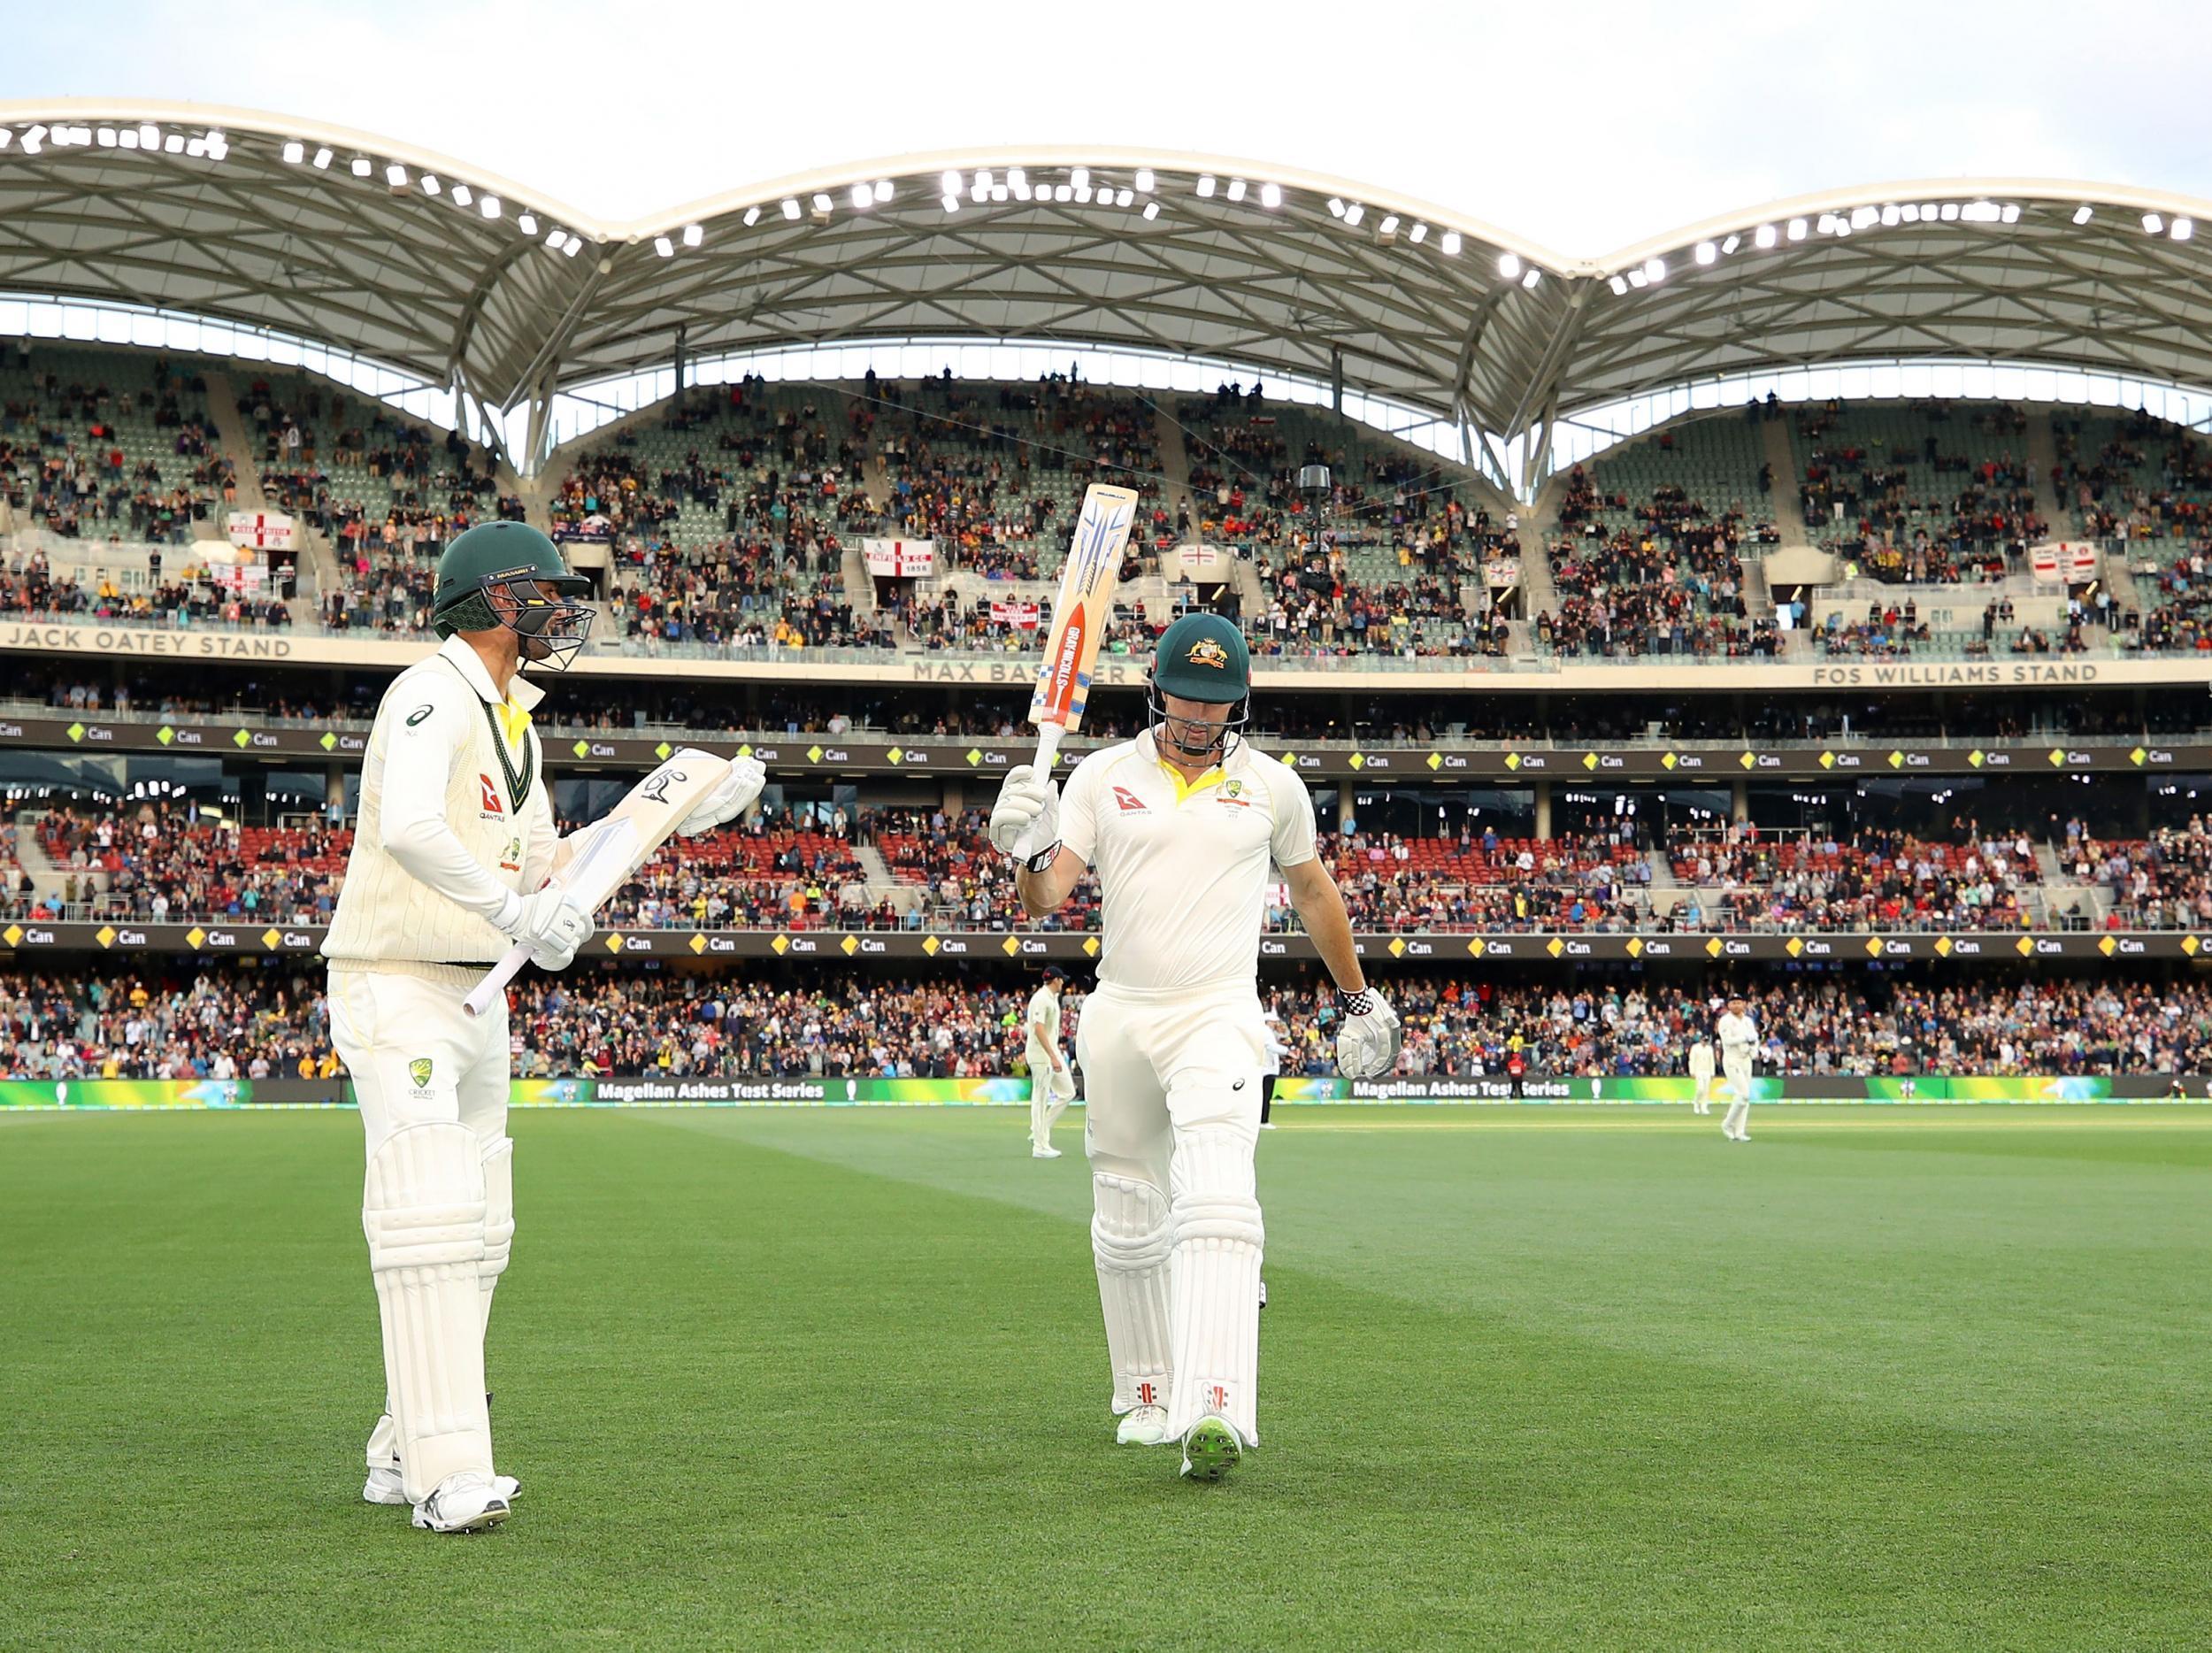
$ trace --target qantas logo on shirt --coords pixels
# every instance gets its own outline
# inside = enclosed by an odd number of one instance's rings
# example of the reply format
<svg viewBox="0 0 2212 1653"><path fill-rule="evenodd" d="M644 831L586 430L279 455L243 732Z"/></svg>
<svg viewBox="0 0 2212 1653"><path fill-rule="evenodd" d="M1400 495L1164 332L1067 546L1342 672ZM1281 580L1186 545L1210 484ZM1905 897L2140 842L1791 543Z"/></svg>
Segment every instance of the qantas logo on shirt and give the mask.
<svg viewBox="0 0 2212 1653"><path fill-rule="evenodd" d="M1123 812L1148 812L1148 807L1141 799L1123 787L1116 785L1111 789L1118 809Z"/></svg>
<svg viewBox="0 0 2212 1653"><path fill-rule="evenodd" d="M504 811L501 798L490 778L480 773L480 819L503 819Z"/></svg>

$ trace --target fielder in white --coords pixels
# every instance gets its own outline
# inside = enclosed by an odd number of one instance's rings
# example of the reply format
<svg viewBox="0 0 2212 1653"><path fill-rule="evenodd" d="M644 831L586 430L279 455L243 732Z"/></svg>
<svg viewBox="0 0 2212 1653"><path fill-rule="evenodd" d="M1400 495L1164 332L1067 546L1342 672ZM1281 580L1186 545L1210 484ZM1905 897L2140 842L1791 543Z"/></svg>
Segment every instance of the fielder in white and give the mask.
<svg viewBox="0 0 2212 1653"><path fill-rule="evenodd" d="M1747 1123L1753 1078L1753 1054L1758 1040L1757 1028L1747 1011L1746 1000L1739 996L1730 998L1726 1011L1718 1019L1715 1031L1720 1045L1722 1071L1732 1099L1724 1119L1724 1134L1730 1140L1741 1142L1748 1142Z"/></svg>
<svg viewBox="0 0 2212 1653"><path fill-rule="evenodd" d="M1007 852L1024 842L1048 845L1017 870L1017 885L1032 916L1056 910L1087 868L1096 867L1103 901L1098 985L1087 999L1078 1036L1094 1195L1094 1247L1122 1444L1181 1443L1183 1475L1217 1480L1258 1441L1256 1389L1263 1226L1253 1165L1268 1040L1256 980L1270 863L1280 866L1295 907L1339 989L1339 1071L1357 1078L1388 1073L1399 1050L1398 1019L1364 980L1341 896L1317 850L1312 803L1296 772L1245 744L1250 674L1245 642L1233 623L1213 614L1180 619L1161 639L1150 681L1147 732L1083 759L1061 795L1049 776L1023 765L1006 775L989 824L994 843Z"/></svg>
<svg viewBox="0 0 2212 1653"><path fill-rule="evenodd" d="M1027 1003L1025 1024L1025 1060L1031 1080L1031 1130L1033 1158L1060 1157L1060 1150L1051 1146L1050 1131L1075 1096L1074 1081L1061 1047L1061 1000L1065 973L1056 966L1047 966L1043 973L1044 980Z"/></svg>
<svg viewBox="0 0 2212 1653"><path fill-rule="evenodd" d="M480 1019L464 1013L463 998L513 941L527 943L541 969L563 970L594 929L591 916L547 879L564 859L530 713L543 692L518 673L524 663L564 669L587 641L592 612L550 540L527 525L501 520L472 527L452 541L440 560L433 614L442 646L395 679L380 703L367 747L348 873L326 942L333 1040L357 1096L368 1156L362 1218L381 1319L387 1406L368 1442L365 1500L412 1506L414 1526L441 1532L482 1530L507 1519L518 1484L493 1472L483 1337L495 1286L508 1262L515 1225L507 1112L511 1057L505 995ZM739 814L760 790L760 765L742 760L678 830L703 832Z"/></svg>
<svg viewBox="0 0 2212 1653"><path fill-rule="evenodd" d="M1690 1046L1687 1058L1688 1073L1694 1081L1693 1111L1697 1115L1709 1115L1715 1073L1715 1057L1711 1042L1700 1036Z"/></svg>

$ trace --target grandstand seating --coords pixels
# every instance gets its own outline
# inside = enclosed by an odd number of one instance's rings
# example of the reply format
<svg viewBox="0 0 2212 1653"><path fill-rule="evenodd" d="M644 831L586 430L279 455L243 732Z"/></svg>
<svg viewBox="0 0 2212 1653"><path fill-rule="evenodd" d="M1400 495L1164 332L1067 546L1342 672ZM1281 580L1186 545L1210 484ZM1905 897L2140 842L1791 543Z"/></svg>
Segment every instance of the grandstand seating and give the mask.
<svg viewBox="0 0 2212 1653"><path fill-rule="evenodd" d="M2026 458L2025 414L2003 404L1964 406L1926 403L1898 405L1829 404L1800 408L1791 417L1791 440L1801 473L1800 504L1816 542L1850 554L1864 573L1884 580L1926 584L2004 575L2009 550L2039 540L2048 529L2036 511L2034 481Z"/></svg>

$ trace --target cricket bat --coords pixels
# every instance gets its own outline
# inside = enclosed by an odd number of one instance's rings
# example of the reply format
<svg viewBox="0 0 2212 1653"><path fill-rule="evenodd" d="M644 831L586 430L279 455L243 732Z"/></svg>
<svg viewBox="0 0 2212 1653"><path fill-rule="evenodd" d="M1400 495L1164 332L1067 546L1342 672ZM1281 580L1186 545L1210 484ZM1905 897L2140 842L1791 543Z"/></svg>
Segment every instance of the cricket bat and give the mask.
<svg viewBox="0 0 2212 1653"><path fill-rule="evenodd" d="M1086 709L1094 662L1110 617L1112 597L1135 519L1139 496L1131 488L1094 483L1087 488L1054 604L1028 719L1039 729L1034 765L1047 778L1052 774L1058 746L1064 735L1079 730ZM1044 846L1028 844L1025 837L1015 852L1033 854Z"/></svg>
<svg viewBox="0 0 2212 1653"><path fill-rule="evenodd" d="M551 880L569 889L586 911L594 911L611 897L638 868L649 860L702 799L724 780L730 768L729 761L695 749L680 749L651 772L606 816L577 835L576 846ZM529 948L518 942L491 969L464 1002L465 1011L472 1018L482 1016L528 959Z"/></svg>

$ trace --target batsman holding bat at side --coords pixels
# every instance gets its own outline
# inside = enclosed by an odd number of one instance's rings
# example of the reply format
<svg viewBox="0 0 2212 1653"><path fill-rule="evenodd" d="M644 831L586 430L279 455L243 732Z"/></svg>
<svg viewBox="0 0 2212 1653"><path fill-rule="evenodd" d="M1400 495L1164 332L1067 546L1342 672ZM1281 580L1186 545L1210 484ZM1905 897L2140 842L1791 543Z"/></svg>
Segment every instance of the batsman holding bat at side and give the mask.
<svg viewBox="0 0 2212 1653"><path fill-rule="evenodd" d="M367 1501L412 1506L414 1525L438 1532L476 1531L505 1520L518 1487L494 1472L483 1353L485 1324L514 1235L511 1142L506 1134L511 1052L504 992L472 1018L463 1001L515 943L542 970L564 970L595 926L584 902L557 881L576 844L558 838L531 713L543 692L518 673L524 665L564 670L586 642L593 613L552 542L526 524L497 520L456 537L439 561L433 612L442 647L396 679L380 703L366 751L348 874L326 942L332 1037L357 1096L368 1155L362 1216L382 1323L387 1407L367 1443ZM762 788L761 765L739 758L673 829L688 834L708 831L741 814Z"/></svg>
<svg viewBox="0 0 2212 1653"><path fill-rule="evenodd" d="M989 823L994 844L1020 860L1016 884L1033 917L1057 909L1087 866L1097 868L1103 905L1098 987L1087 1001L1077 1043L1087 1097L1087 1143L1094 1181L1093 1241L1123 1444L1181 1443L1183 1475L1217 1480L1257 1441L1256 1377L1263 1228L1253 1167L1269 1039L1256 981L1270 863L1281 867L1294 905L1338 988L1340 1072L1372 1078L1394 1068L1401 1036L1395 1014L1365 982L1341 896L1317 850L1312 803L1295 771L1246 745L1250 665L1237 627L1216 614L1193 614L1175 622L1160 642L1150 679L1146 733L1086 757L1071 775L1064 799L1046 770L1022 765L1006 774Z"/></svg>

